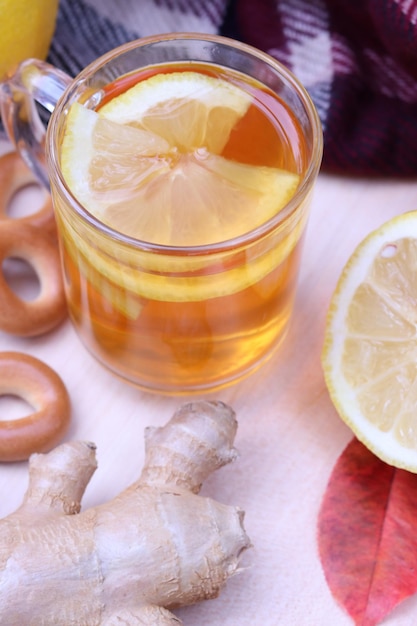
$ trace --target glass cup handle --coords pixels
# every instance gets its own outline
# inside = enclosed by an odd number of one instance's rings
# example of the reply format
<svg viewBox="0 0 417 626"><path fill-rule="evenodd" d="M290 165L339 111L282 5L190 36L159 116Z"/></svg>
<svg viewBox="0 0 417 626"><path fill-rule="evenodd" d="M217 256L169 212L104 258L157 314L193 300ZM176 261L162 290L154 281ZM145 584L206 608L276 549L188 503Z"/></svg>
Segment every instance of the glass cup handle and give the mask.
<svg viewBox="0 0 417 626"><path fill-rule="evenodd" d="M19 65L16 71L11 77L0 83L0 106L1 118L8 137L41 183L49 190L50 186L45 157L45 138L46 128L40 117L38 105L51 114L61 95L72 80L68 75L48 63L35 59L28 59Z"/></svg>

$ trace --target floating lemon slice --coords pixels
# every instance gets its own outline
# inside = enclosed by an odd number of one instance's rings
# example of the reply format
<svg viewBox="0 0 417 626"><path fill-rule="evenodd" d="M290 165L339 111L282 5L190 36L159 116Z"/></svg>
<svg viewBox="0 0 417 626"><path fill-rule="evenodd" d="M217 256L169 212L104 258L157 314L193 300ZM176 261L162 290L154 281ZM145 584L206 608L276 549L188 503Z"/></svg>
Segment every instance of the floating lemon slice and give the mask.
<svg viewBox="0 0 417 626"><path fill-rule="evenodd" d="M134 238L160 245L177 247L206 245L239 237L263 224L283 208L295 193L299 183L299 175L280 169L251 165L226 159L219 154L227 142L233 127L246 114L252 98L240 88L220 79L194 72L176 72L153 76L139 83L95 112L75 102L69 110L61 153L61 165L64 176L73 193L88 211L113 229ZM258 270L248 272L245 268L209 277L188 276L169 280L155 275L139 276L130 272L135 259L129 259L125 285L134 292L161 299L198 300L240 290L270 272L296 245L304 225L300 223L282 245L279 256L274 252L257 260ZM97 269L116 283L120 280L105 253L94 252L85 247L84 253ZM183 270L198 270L198 261L194 260L194 268L185 259ZM166 270L160 256L152 270Z"/></svg>
<svg viewBox="0 0 417 626"><path fill-rule="evenodd" d="M120 96L114 98L100 109L100 115L118 124L135 126L158 134L182 152L189 152L201 147L214 154L220 154L227 142L232 129L248 110L252 100L250 95L238 87L221 79L191 71L166 74L158 74L138 83Z"/></svg>
<svg viewBox="0 0 417 626"><path fill-rule="evenodd" d="M327 387L334 404L341 417L352 429L359 439L385 462L417 473L417 212L411 212L392 219L367 237L358 247L343 270L329 308L322 359Z"/></svg>
<svg viewBox="0 0 417 626"><path fill-rule="evenodd" d="M191 72L152 76L105 105L98 114L76 103L69 111L62 148L62 170L71 189L81 203L98 218L116 230L133 237L157 244L177 246L210 244L242 235L267 221L293 196L298 184L298 175L275 168L250 165L227 160L217 154L224 146L236 121L245 113L249 105L249 96L242 90L221 80Z"/></svg>

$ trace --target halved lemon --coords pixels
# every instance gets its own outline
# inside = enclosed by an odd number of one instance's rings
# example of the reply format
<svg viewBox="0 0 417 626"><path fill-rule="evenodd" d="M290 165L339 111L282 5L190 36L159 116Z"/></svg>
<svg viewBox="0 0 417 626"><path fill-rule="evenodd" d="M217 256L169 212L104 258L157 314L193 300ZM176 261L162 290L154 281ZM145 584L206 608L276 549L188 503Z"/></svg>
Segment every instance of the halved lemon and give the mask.
<svg viewBox="0 0 417 626"><path fill-rule="evenodd" d="M328 313L322 359L326 383L332 400L339 414L361 441L381 459L394 466L417 472L417 212L410 212L394 218L370 234L357 248L343 270L331 301Z"/></svg>

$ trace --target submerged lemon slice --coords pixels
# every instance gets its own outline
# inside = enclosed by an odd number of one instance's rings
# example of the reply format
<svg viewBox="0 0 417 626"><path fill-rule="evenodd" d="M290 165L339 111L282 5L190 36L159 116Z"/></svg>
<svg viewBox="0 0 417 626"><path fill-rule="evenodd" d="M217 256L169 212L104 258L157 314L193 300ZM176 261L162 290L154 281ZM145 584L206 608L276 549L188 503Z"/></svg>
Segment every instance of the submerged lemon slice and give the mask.
<svg viewBox="0 0 417 626"><path fill-rule="evenodd" d="M417 473L417 211L394 218L372 233L358 247L343 270L329 308L322 359L326 381L330 395L341 417L352 429L359 439L378 456L389 464Z"/></svg>

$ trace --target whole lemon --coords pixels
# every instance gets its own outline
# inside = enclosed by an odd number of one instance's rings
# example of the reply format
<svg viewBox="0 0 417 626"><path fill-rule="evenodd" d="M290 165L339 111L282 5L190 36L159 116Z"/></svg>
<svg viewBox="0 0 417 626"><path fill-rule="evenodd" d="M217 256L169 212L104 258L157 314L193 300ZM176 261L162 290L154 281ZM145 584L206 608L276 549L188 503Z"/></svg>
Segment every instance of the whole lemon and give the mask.
<svg viewBox="0 0 417 626"><path fill-rule="evenodd" d="M25 59L33 57L43 59L47 56L55 28L59 0L0 0L0 79L8 73L12 73L17 64Z"/></svg>

